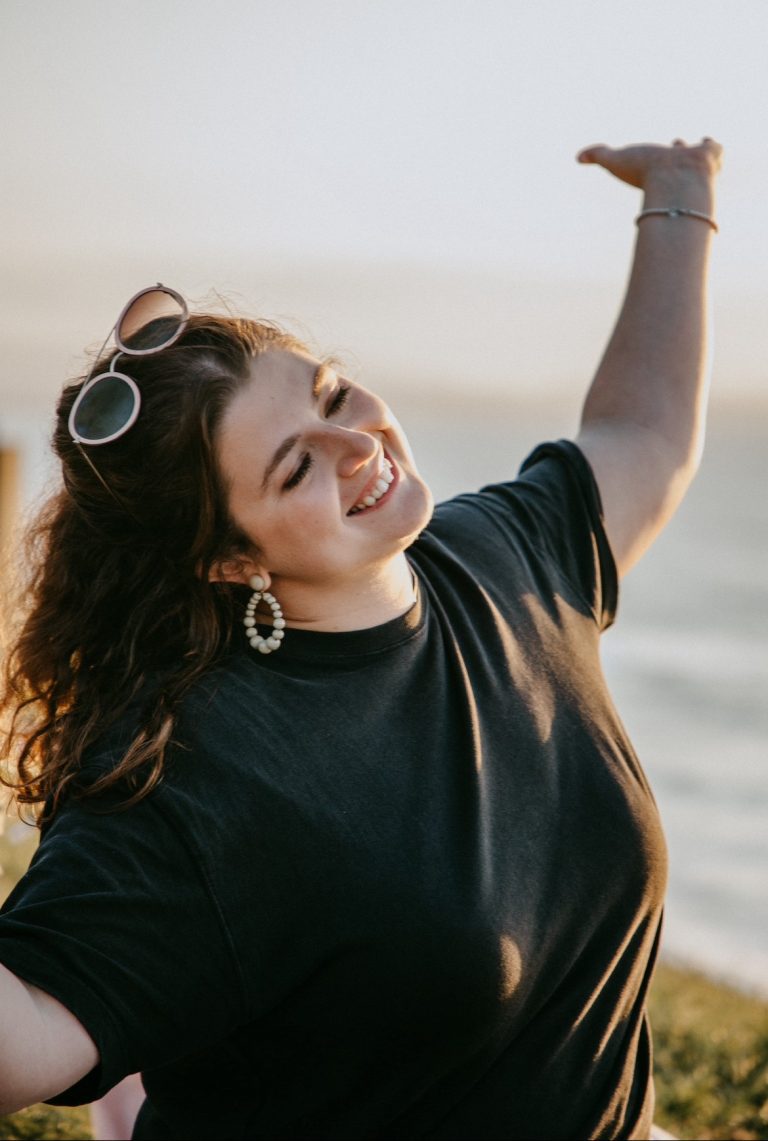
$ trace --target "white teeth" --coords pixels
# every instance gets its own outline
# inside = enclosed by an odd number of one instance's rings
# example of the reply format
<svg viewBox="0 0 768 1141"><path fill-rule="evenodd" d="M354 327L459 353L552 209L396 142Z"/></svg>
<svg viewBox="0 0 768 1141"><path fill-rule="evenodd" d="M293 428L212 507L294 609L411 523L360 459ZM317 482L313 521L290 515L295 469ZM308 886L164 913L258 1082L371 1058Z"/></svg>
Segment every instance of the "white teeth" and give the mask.
<svg viewBox="0 0 768 1141"><path fill-rule="evenodd" d="M376 483L369 493L359 502L350 509L349 514L354 514L374 505L389 489L394 479L394 475L391 462L388 458L384 457L384 465Z"/></svg>

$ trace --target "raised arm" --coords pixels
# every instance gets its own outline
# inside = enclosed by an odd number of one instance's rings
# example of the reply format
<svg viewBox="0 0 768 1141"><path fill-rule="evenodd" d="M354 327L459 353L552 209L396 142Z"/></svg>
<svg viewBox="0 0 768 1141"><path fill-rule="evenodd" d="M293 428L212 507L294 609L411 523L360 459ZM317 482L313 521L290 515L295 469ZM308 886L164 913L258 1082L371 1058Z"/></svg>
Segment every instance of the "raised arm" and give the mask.
<svg viewBox="0 0 768 1141"><path fill-rule="evenodd" d="M662 213L640 218L632 269L622 309L585 401L577 442L593 466L603 502L607 530L620 574L626 573L660 532L678 506L695 473L701 452L709 366L706 283L709 252L715 229L704 219L684 213L674 216ZM643 210L689 210L713 219L715 178L720 167L722 148L710 138L692 147L677 140L672 146L640 145L617 149L596 145L581 152L578 161L600 165L621 180L644 191Z"/></svg>

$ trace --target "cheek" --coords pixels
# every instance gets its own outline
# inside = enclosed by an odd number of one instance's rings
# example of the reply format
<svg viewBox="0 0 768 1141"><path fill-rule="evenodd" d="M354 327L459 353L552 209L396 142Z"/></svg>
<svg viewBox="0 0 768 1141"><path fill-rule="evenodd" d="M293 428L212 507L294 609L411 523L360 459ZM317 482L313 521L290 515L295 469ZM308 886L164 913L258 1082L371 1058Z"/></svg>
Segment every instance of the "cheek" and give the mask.
<svg viewBox="0 0 768 1141"><path fill-rule="evenodd" d="M388 408L387 413L390 429L390 433L396 441L402 451L407 458L410 465L415 472L417 469L414 454L411 447L404 429L392 412Z"/></svg>
<svg viewBox="0 0 768 1141"><path fill-rule="evenodd" d="M338 543L341 524L338 502L319 489L312 494L306 494L291 501L286 497L282 504L258 521L254 527L262 537L261 547L267 557L272 552L281 559L287 557L304 562L324 546Z"/></svg>

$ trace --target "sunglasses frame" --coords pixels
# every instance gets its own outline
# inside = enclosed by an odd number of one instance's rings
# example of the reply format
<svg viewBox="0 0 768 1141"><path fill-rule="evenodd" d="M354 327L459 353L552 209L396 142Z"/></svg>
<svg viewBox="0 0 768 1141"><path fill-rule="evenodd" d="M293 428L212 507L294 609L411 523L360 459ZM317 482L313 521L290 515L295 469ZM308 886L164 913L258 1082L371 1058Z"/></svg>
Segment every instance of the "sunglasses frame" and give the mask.
<svg viewBox="0 0 768 1141"><path fill-rule="evenodd" d="M185 300L178 292L158 282L155 286L147 287L134 294L124 306L97 355L96 361L100 360L112 335L119 350L112 360L108 370L92 377L93 366L82 385L69 413L68 428L71 438L81 450L83 445L90 447L107 444L123 436L135 423L141 407L141 395L135 381L125 373L116 371L115 367L120 355L144 356L159 352L175 343L184 331L189 317L189 311ZM77 414L85 398L99 382L109 378L116 378L127 384L133 394L134 406L127 420L116 432L99 439L87 438L78 433L76 426ZM141 297L158 292L165 293L175 301L181 309L181 317L178 329L160 345L144 349L129 348L121 339L120 327L127 314Z"/></svg>

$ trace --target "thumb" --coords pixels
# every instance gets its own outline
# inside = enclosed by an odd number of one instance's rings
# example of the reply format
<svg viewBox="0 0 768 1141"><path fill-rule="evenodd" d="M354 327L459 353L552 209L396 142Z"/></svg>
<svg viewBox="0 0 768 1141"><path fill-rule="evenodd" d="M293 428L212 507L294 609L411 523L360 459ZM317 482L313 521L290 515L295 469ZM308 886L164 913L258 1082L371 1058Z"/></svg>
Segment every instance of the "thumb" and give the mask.
<svg viewBox="0 0 768 1141"><path fill-rule="evenodd" d="M603 144L597 144L582 149L576 156L578 162L588 164L601 163L605 158L611 149Z"/></svg>

